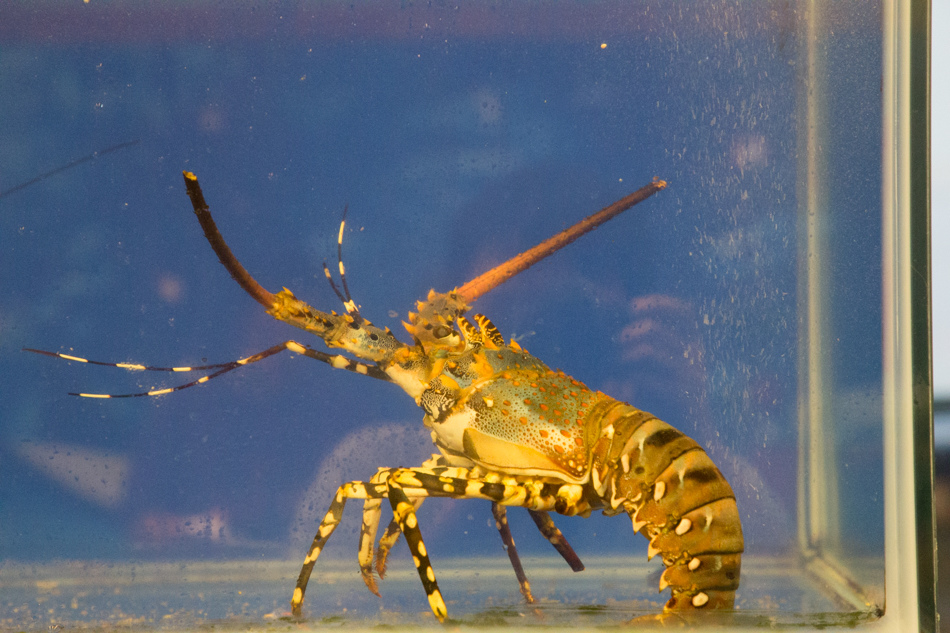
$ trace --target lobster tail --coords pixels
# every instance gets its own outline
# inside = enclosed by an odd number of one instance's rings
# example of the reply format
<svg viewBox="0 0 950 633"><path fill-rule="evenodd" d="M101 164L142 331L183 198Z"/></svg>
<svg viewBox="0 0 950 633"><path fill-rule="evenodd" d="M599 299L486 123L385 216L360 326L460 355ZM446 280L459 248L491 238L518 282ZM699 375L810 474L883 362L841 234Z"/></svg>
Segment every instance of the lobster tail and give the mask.
<svg viewBox="0 0 950 633"><path fill-rule="evenodd" d="M706 453L696 442L671 426L648 413L616 401L608 400L597 405L603 407L600 440L593 445L592 477L600 495L611 506L609 512L625 512L630 515L634 531L643 533L650 541L648 556L660 555L666 567L660 581L660 592L670 586L672 594L665 610L732 607L739 583L741 556L744 546L739 514L731 487Z"/></svg>

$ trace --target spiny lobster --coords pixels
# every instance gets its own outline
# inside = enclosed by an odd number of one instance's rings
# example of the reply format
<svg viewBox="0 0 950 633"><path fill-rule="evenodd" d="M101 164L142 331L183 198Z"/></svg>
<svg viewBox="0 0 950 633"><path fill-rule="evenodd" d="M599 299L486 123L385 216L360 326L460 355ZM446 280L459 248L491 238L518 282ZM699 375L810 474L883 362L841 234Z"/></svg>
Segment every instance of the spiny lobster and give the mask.
<svg viewBox="0 0 950 633"><path fill-rule="evenodd" d="M663 612L732 607L739 582L743 535L733 490L703 449L693 440L651 414L597 392L559 370L550 369L513 340L507 343L486 316L474 314L474 324L464 316L478 297L606 221L666 187L665 181L656 180L515 258L447 293L430 292L403 324L413 339L412 346L400 342L389 329L376 327L363 317L348 290L342 258L345 211L338 238L339 287L325 264L324 273L345 308L345 314L315 310L286 289L272 295L241 266L218 231L195 175L184 171L185 187L206 237L229 274L275 318L319 336L327 347L356 357L321 352L291 340L244 359L223 364L186 368L161 368L130 364L101 363L59 353L27 350L67 359L139 370L215 370L200 379L176 387L123 396L155 396L186 388L285 350L401 386L425 412L424 421L439 452L418 468L382 468L367 481L351 481L340 486L315 536L301 570L291 602L293 615L300 615L308 581L319 554L339 522L347 499L365 500L358 558L365 585L379 596L373 572L374 552L377 574L384 576L387 555L402 533L406 539L434 615L442 622L449 616L418 526L416 512L426 497L488 499L526 601L534 601L507 524L506 506L526 507L542 533L576 571L584 567L547 512L588 517L593 510L630 516L634 530L649 538L648 558L661 554L665 567L658 588L672 590ZM395 516L373 552L384 498L391 504ZM120 397L111 395L82 393L87 397Z"/></svg>

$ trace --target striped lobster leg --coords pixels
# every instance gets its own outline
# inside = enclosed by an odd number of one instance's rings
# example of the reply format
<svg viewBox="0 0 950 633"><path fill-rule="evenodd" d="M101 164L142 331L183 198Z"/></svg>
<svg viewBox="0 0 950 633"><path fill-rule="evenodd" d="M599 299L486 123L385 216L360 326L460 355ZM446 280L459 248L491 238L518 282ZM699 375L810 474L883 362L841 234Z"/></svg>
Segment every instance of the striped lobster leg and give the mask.
<svg viewBox="0 0 950 633"><path fill-rule="evenodd" d="M433 496L442 497L484 499L506 505L516 505L539 511L554 510L562 514L588 516L592 508L583 498L582 487L576 484L527 482L523 483L503 483L489 482L472 477L450 477L434 474L429 468L413 469L392 469L379 472L386 478L380 483L354 481L344 484L339 488L319 528L303 564L291 602L293 614L300 615L309 578L321 551L339 523L347 499L377 499L388 498L401 531L405 537L433 612L440 621L444 621L448 614L418 526L415 510L415 501ZM465 469L453 469L457 475L465 473Z"/></svg>
<svg viewBox="0 0 950 633"><path fill-rule="evenodd" d="M377 583L373 573L375 564L375 571L382 579L385 575L388 555L402 533L399 522L394 518L387 527L374 552L373 543L379 524L382 500L378 499L368 499L364 502L363 517L360 535L358 560L364 582L375 595L380 596ZM505 507L493 501L490 507L505 550L508 555L518 582L520 591L527 603L533 603L534 599L507 521L507 513ZM578 556L546 511L527 510L544 538L550 542L575 572L583 571L585 567ZM438 465L438 455L427 461L417 472L424 470L430 474L446 477L465 478L467 471L463 469ZM393 470L383 468L369 481L374 484L383 482ZM421 506L422 498L413 500L415 512Z"/></svg>

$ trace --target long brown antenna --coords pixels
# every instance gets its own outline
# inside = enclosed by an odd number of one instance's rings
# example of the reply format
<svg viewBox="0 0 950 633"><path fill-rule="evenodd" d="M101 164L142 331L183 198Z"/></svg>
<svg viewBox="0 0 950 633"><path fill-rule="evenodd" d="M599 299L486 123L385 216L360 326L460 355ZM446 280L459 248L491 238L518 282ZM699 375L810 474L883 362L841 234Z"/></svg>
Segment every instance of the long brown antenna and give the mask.
<svg viewBox="0 0 950 633"><path fill-rule="evenodd" d="M206 237L221 262L231 275L241 286L245 291L266 308L270 309L274 306L275 296L260 285L240 263L228 247L215 224L203 195L196 176L190 172L184 170L183 174L187 193L192 203L194 211L200 223Z"/></svg>
<svg viewBox="0 0 950 633"><path fill-rule="evenodd" d="M454 291L467 303L472 303L479 297L548 256L621 213L666 187L667 182L655 178L654 181L539 244L471 280Z"/></svg>

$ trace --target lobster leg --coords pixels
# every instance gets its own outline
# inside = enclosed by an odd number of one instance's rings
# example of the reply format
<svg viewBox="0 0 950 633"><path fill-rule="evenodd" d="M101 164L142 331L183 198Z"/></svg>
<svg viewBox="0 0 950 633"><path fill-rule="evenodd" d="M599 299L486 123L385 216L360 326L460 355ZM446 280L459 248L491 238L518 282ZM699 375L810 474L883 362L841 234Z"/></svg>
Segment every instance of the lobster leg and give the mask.
<svg viewBox="0 0 950 633"><path fill-rule="evenodd" d="M393 518L379 541L374 555L373 544L378 528L381 504L379 500L369 499L364 504L363 519L360 537L359 558L362 576L369 589L379 595L373 572L373 565L375 557L375 570L381 579L385 576L387 559L392 548L397 542L402 532L398 520ZM450 472L454 475L460 474L457 469L440 465L439 455L434 455L415 470L442 475ZM374 483L384 482L396 469L380 468L370 481ZM423 499L414 499L414 509L418 511Z"/></svg>
<svg viewBox="0 0 950 633"><path fill-rule="evenodd" d="M381 499L369 499L364 502L363 516L360 534L358 558L362 579L370 591L379 597L381 596L373 571L374 548L373 544L378 528L380 517ZM380 574L381 579L384 574Z"/></svg>
<svg viewBox="0 0 950 633"><path fill-rule="evenodd" d="M582 499L581 487L573 484L505 483L495 483L473 478L448 477L411 469L397 469L387 480L395 514L413 555L413 559L429 599L431 608L441 622L445 617L444 604L419 531L413 505L408 501L408 497L449 496L456 498L490 499L494 504L517 505L540 511L554 509L563 514L589 514L591 507ZM524 578L522 571L519 581ZM452 469L460 472L465 469Z"/></svg>
<svg viewBox="0 0 950 633"><path fill-rule="evenodd" d="M592 509L583 498L581 485L530 482L520 483L501 483L489 482L470 476L466 469L452 468L443 470L462 477L453 477L436 474L437 469L419 468L415 469L382 469L374 478L382 483L352 481L342 485L338 490L318 530L301 570L291 603L293 615L300 615L306 589L313 568L325 544L339 523L347 499L354 498L370 500L388 497L401 532L405 536L434 614L441 622L448 616L418 526L414 505L428 496L485 499L505 505L516 505L539 511L555 510L566 515L588 515Z"/></svg>
<svg viewBox="0 0 950 633"><path fill-rule="evenodd" d="M374 550L373 546L380 519L381 509L381 499L370 498L364 502L362 525L360 534L358 558L362 578L370 591L379 596L378 586L374 574ZM401 530L398 521L394 518L381 538L375 554L376 572L381 579L385 576L386 562L389 553L401 534ZM369 481L374 484L382 483L394 470L383 468ZM422 498L412 500L416 511L422 505Z"/></svg>
<svg viewBox="0 0 950 633"><path fill-rule="evenodd" d="M373 573L374 547L374 542L380 519L382 498L370 498L364 502L362 522L359 541L358 558L362 577L368 589L376 595L380 596L377 583ZM375 484L383 483L385 479L391 473L391 469L382 468L370 479L370 483ZM378 576L383 577L384 573L380 572Z"/></svg>
<svg viewBox="0 0 950 633"><path fill-rule="evenodd" d="M508 555L519 583L520 591L528 603L534 602L533 597L508 525L506 512L503 506L493 503L492 512L505 549ZM386 564L389 553L401 534L401 528L397 520L393 519L380 539L377 548L375 558L376 571L381 578L385 576ZM378 522L379 503L373 504L371 499L364 506L364 532L361 536L360 560L365 580L372 591L376 586L369 569L363 564L372 562L373 554L371 548L368 552L364 549L365 544L362 538L371 528L375 534L375 526L370 527L370 523L365 516L367 512L375 512L378 516L374 519ZM416 512L421 504L421 499L415 503ZM370 580L367 580L367 573L370 573Z"/></svg>
<svg viewBox="0 0 950 633"><path fill-rule="evenodd" d="M302 566L291 602L292 614L296 616L300 615L308 583L314 566L322 550L340 522L347 499L353 498L366 500L364 506L363 530L361 531L359 560L364 581L374 594L380 595L371 574L372 543L379 517L379 507L383 498L387 497L390 486L385 482L397 469L381 469L369 482L351 481L340 486L318 529ZM369 562L365 559L368 550ZM369 547L365 546L368 537Z"/></svg>
<svg viewBox="0 0 950 633"><path fill-rule="evenodd" d="M505 507L496 502L492 502L491 507L496 526L501 536L504 548L508 555L518 581L521 593L527 603L533 603L535 601L531 592L530 585L522 566L507 520L507 512Z"/></svg>
<svg viewBox="0 0 950 633"><path fill-rule="evenodd" d="M292 615L300 616L308 582L315 563L326 543L340 522L347 498L381 498L386 492L384 485L382 492L375 487L370 491L371 483L354 481L346 483L339 487L333 500L317 531L301 569L291 602Z"/></svg>
<svg viewBox="0 0 950 633"><path fill-rule="evenodd" d="M292 615L300 616L308 582L314 566L324 546L340 522L347 499L356 498L375 500L388 496L392 505L394 514L406 539L421 578L433 612L440 621L444 621L447 616L447 610L438 588L418 527L414 503L410 501L395 477L390 476L385 483L375 484L371 482L349 482L340 486L329 509L319 527L302 567L291 602ZM401 473L404 469L394 469L385 474ZM414 492L414 497L427 495Z"/></svg>
<svg viewBox="0 0 950 633"><path fill-rule="evenodd" d="M392 505L394 515L400 526L405 537L433 613L440 622L444 622L448 615L446 606L440 591L419 529L414 505L409 499L404 491L394 477L388 481L389 489L389 498Z"/></svg>
<svg viewBox="0 0 950 633"><path fill-rule="evenodd" d="M378 586L373 575L373 564L374 560L373 541L378 529L381 504L380 500L369 499L364 503L363 520L360 537L359 558L362 577L370 591L379 596ZM493 501L492 510L496 525L518 581L520 590L527 603L534 602L529 583L520 560L507 520L506 508ZM555 548L576 573L585 567L566 539L546 512L528 510L541 533ZM393 518L380 540L375 552L375 569L380 578L385 576L387 557L401 534L399 522ZM435 456L422 467L434 475L465 475L452 467L436 466L429 470L428 464L437 464L439 458ZM382 469L371 479L371 483L379 483L390 473L391 469ZM422 498L414 501L415 511L421 506Z"/></svg>
<svg viewBox="0 0 950 633"><path fill-rule="evenodd" d="M375 567L377 572L381 578L385 575L388 557L391 550L398 540L401 533L401 529L397 520L393 519L387 527L378 544L375 563Z"/></svg>
<svg viewBox="0 0 950 633"><path fill-rule="evenodd" d="M529 514L534 521L541 533L561 555L570 566L574 572L580 572L586 568L563 534L556 526L548 513L543 511L528 510Z"/></svg>

